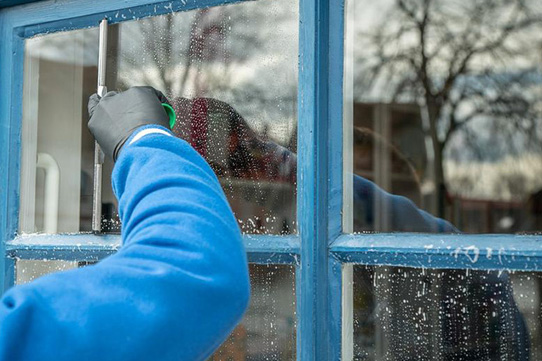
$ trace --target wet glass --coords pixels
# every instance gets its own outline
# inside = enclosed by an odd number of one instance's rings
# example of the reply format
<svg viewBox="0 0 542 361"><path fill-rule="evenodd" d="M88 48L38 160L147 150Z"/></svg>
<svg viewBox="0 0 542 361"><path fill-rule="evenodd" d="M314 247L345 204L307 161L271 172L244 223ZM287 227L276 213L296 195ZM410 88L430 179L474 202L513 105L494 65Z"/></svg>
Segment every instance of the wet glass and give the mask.
<svg viewBox="0 0 542 361"><path fill-rule="evenodd" d="M215 361L226 360L237 361L260 360L296 360L296 330L295 307L295 268L290 266L276 265L250 265L251 295L250 306L241 322L210 360Z"/></svg>
<svg viewBox="0 0 542 361"><path fill-rule="evenodd" d="M257 360L296 360L295 277L295 268L291 266L277 265L250 265L251 298L249 308L245 314L243 319L228 338L209 360L215 361L224 360L238 361ZM16 284L26 283L46 274L86 266L94 263L82 262L17 260L16 265Z"/></svg>
<svg viewBox="0 0 542 361"><path fill-rule="evenodd" d="M346 12L345 59L345 137L346 141L345 172L353 175L353 184L347 183L345 229L350 232L378 231L494 233L532 233L542 231L542 74L542 5L541 1L399 0L374 1L348 0Z"/></svg>
<svg viewBox="0 0 542 361"><path fill-rule="evenodd" d="M354 266L354 360L515 360L542 360L542 349L540 342L542 335L542 277L541 273L454 270L428 270L407 268Z"/></svg>
<svg viewBox="0 0 542 361"><path fill-rule="evenodd" d="M150 85L159 89L167 96L177 115L177 122L173 128L175 134L189 142L208 162L218 176L243 232L265 234L287 234L295 232L296 205L297 77L298 49L298 2L285 0L251 2L171 14L122 23L110 29L117 34L117 40L111 43L109 55L112 64L108 71L112 76L107 85L110 90L124 90L131 86Z"/></svg>
<svg viewBox="0 0 542 361"><path fill-rule="evenodd" d="M38 260L27 260L17 259L15 263L15 284L23 284L31 282L44 275L56 272L65 271L78 267L78 262L69 261L51 260L44 261Z"/></svg>
<svg viewBox="0 0 542 361"><path fill-rule="evenodd" d="M244 233L293 234L296 228L296 186L298 6L296 1L275 0L252 2L152 17L109 26L107 55L106 84L109 90L124 90L131 86L150 85L162 90L168 97L178 115L173 133L191 143L207 160L218 176ZM26 41L22 162L21 174L20 233L44 232L49 233L91 231L94 142L86 127L88 118L86 107L88 96L96 91L98 29L88 29L41 36ZM102 231L106 233L120 233L117 203L111 188L112 161L106 160L103 173L102 208Z"/></svg>

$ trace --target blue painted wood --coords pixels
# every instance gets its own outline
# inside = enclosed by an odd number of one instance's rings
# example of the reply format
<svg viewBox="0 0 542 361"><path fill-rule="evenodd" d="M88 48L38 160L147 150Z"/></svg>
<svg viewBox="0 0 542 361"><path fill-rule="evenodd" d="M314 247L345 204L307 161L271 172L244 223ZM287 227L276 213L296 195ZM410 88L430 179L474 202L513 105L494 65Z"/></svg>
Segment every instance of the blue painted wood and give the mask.
<svg viewBox="0 0 542 361"><path fill-rule="evenodd" d="M15 71L14 61L18 59L18 52L20 47L16 39L11 25L10 18L4 16L3 12L0 12L0 273L0 291L5 289L6 264L5 261L5 241L11 237L13 217L15 210L11 209L12 201L16 192L12 187L14 175L9 171L13 164L14 160L10 157L14 155L12 146L19 147L16 140L13 137L13 129L11 119L13 113L12 101L17 92L12 93L12 89L18 89L16 84L19 80Z"/></svg>
<svg viewBox="0 0 542 361"><path fill-rule="evenodd" d="M301 267L301 263L296 267L295 274L295 280L296 290L295 294L296 300L296 322L297 320L296 329L296 360L301 360L302 349L301 334L300 330L301 330L300 320L301 320L300 312L303 312L303 307L300 306L304 300L301 296L305 293L301 290L302 280L302 276Z"/></svg>
<svg viewBox="0 0 542 361"><path fill-rule="evenodd" d="M6 254L8 259L35 260L44 260L81 261L99 261L117 252L117 247L101 245L84 245L80 246L72 245L63 245L58 247L52 248L48 246L39 244L29 244L31 245L19 247L8 245Z"/></svg>
<svg viewBox="0 0 542 361"><path fill-rule="evenodd" d="M11 58L12 62L11 73L12 78L11 83L11 92L9 93L11 97L9 118L9 132L8 171L6 175L8 180L8 200L6 216L7 216L7 237L12 238L16 235L18 224L20 169L21 150L22 110L23 86L24 40L18 36L14 34L12 44Z"/></svg>
<svg viewBox="0 0 542 361"><path fill-rule="evenodd" d="M15 285L16 280L15 267L15 260L9 257L5 259L5 265L4 263L5 268L4 275L4 287L3 292L7 291L10 288Z"/></svg>
<svg viewBox="0 0 542 361"><path fill-rule="evenodd" d="M7 171L9 162L9 158L3 155L9 151L9 123L6 123L7 115L9 107L9 97L1 95L10 85L10 80L6 72L9 67L8 61L10 57L7 51L9 47L5 45L10 41L8 37L8 25L5 18L2 17L2 13L0 12L0 272L4 269L4 275L0 275L0 290L4 290L5 278L5 242L7 238L7 218L4 212L7 211L8 187Z"/></svg>
<svg viewBox="0 0 542 361"><path fill-rule="evenodd" d="M343 181L343 81L344 63L344 0L337 0L328 3L329 19L329 28L328 55L329 59L328 98L329 105L328 148L324 144L320 145L328 150L328 176L329 181L328 188L328 237L327 244L330 245L342 233ZM328 294L329 306L328 315L329 328L328 326L329 360L342 360L342 300L342 265L328 254L328 281L329 285Z"/></svg>
<svg viewBox="0 0 542 361"><path fill-rule="evenodd" d="M69 234L65 235L27 235L17 237L12 241L7 242L6 247L7 256L12 258L38 260L96 261L104 258L116 252L120 248L121 239L119 235ZM257 264L290 264L297 265L299 261L299 238L295 236L265 236L245 235L243 239L249 262Z"/></svg>
<svg viewBox="0 0 542 361"><path fill-rule="evenodd" d="M13 6L25 4L38 1L43 1L41 0L0 0L0 8L10 7Z"/></svg>
<svg viewBox="0 0 542 361"><path fill-rule="evenodd" d="M419 267L441 269L480 269L495 270L499 269L529 271L542 271L542 235L478 235L456 234L407 234L378 234L344 235L338 238L331 247L334 257L343 262L356 263L370 265L385 265Z"/></svg>
<svg viewBox="0 0 542 361"><path fill-rule="evenodd" d="M243 239L249 262L259 264L288 264L299 265L300 261L300 241L298 236L281 236L259 235L244 235Z"/></svg>
<svg viewBox="0 0 542 361"><path fill-rule="evenodd" d="M327 245L328 236L327 219L327 179L327 155L324 147L328 144L327 134L328 116L327 107L328 98L327 89L327 58L320 55L327 54L327 38L328 24L326 7L322 0L300 0L300 38L299 42L300 58L298 97L299 110L298 141L298 229L301 239L301 263L297 288L298 296L297 308L298 320L298 331L297 359L303 361L328 359L327 331L329 324L328 320Z"/></svg>
<svg viewBox="0 0 542 361"><path fill-rule="evenodd" d="M12 7L1 10L10 20L13 27L20 29L21 36L30 37L37 34L71 30L89 27L95 27L104 17L108 18L110 24L113 24L146 17L160 15L180 11L186 11L201 8L235 3L250 0L180 0L170 1L136 0L98 0L92 1L70 0L49 0L28 4L23 7Z"/></svg>
<svg viewBox="0 0 542 361"><path fill-rule="evenodd" d="M342 184L342 82L343 17L341 2L330 2L326 0L300 0L300 67L299 72L298 193L298 228L301 239L301 262L298 289L298 360L335 360L340 358L341 321L333 316L341 315L340 292L331 286L340 284L340 269L330 269L328 246L341 232Z"/></svg>
<svg viewBox="0 0 542 361"><path fill-rule="evenodd" d="M329 183L328 200L329 208L328 221L329 243L335 240L342 232L343 183L343 84L344 62L344 4L345 0L336 0L328 3L329 19L329 30L328 55L329 59L328 70L329 75L328 82L328 105L329 119L327 146L325 144L319 145L328 150Z"/></svg>
<svg viewBox="0 0 542 361"><path fill-rule="evenodd" d="M117 235L106 235L98 236L91 234L78 234L52 235L40 234L38 235L28 235L16 237L13 241L7 242L6 247L6 252L9 258L13 258L35 260L55 260L78 261L93 261L102 259L116 252L120 248L121 238Z"/></svg>
<svg viewBox="0 0 542 361"><path fill-rule="evenodd" d="M329 283L329 334L329 360L342 360L342 294L343 290L342 277L342 268L343 264L337 259L333 257L329 257L328 275Z"/></svg>

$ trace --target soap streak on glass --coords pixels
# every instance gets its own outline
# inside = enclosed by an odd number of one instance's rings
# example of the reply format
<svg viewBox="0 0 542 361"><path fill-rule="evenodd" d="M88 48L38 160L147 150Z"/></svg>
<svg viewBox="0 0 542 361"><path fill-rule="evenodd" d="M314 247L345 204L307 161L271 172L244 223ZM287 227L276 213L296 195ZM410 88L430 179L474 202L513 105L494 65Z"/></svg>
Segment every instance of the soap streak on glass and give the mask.
<svg viewBox="0 0 542 361"><path fill-rule="evenodd" d="M542 335L542 300L541 295L542 275L537 273L466 270L432 270L401 267L376 267L354 266L354 360L511 360L542 360L542 349L540 342Z"/></svg>

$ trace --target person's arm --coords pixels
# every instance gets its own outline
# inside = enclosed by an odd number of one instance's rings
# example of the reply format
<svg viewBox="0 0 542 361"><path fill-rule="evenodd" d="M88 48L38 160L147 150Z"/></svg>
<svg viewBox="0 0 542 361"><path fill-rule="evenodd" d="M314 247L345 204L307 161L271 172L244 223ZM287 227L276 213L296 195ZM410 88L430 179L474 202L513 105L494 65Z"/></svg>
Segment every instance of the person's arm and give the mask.
<svg viewBox="0 0 542 361"><path fill-rule="evenodd" d="M388 231L397 232L416 232L439 233L459 233L459 230L446 220L436 217L419 208L408 198L388 193L369 180L353 174L354 222L358 231L363 230L374 231L375 215L375 199L384 207L386 207L386 214L390 222Z"/></svg>
<svg viewBox="0 0 542 361"><path fill-rule="evenodd" d="M458 229L446 220L436 217L419 208L409 198L388 193L369 180L354 174L353 177L354 231L374 231L375 223L375 199L381 205L386 207L386 214L390 222L388 231L399 232L418 232L459 233ZM269 161L271 171L269 173L280 179L290 180L293 184L297 170L297 155L283 147L272 142L257 141L253 142L260 145L261 150L260 154L265 154Z"/></svg>
<svg viewBox="0 0 542 361"><path fill-rule="evenodd" d="M184 141L170 135L167 129L151 125L137 130L125 143L113 171L113 186L119 201L119 211L122 222L123 247L114 255L93 266L49 275L28 284L14 287L5 294L0 305L0 360L94 360L204 360L219 346L240 319L248 304L249 286L247 263L238 227L217 179L205 161Z"/></svg>

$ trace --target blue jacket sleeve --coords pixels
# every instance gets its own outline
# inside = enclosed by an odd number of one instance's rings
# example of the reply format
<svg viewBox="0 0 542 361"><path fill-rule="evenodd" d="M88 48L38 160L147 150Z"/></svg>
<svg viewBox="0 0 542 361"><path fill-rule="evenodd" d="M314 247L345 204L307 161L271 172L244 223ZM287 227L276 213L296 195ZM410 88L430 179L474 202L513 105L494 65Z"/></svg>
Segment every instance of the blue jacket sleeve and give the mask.
<svg viewBox="0 0 542 361"><path fill-rule="evenodd" d="M248 269L239 229L217 179L205 161L183 140L163 134L148 134L130 145L130 139L122 151L113 171L113 186L119 201L119 212L121 217L123 246L116 254L93 266L49 275L28 284L15 287L6 293L0 306L0 360L54 360L58 361L87 360L204 360L219 346L240 319L247 306L249 295Z"/></svg>

